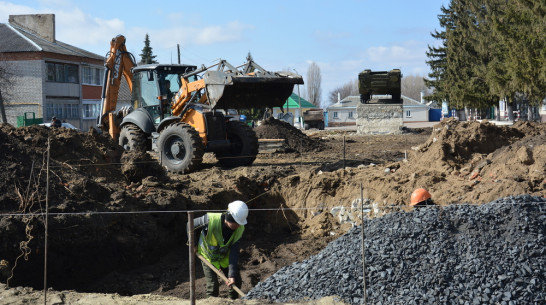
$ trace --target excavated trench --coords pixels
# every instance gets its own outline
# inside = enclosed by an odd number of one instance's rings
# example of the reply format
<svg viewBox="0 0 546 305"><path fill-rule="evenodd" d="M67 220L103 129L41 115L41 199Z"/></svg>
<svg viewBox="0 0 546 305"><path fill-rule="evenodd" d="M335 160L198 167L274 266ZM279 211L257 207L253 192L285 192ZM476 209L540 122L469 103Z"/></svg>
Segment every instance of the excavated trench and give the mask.
<svg viewBox="0 0 546 305"><path fill-rule="evenodd" d="M187 175L167 175L149 155L125 154L115 143L101 135L34 126L21 128L0 125L0 187L1 216L0 221L0 282L41 289L44 281L44 217L46 186L45 160L49 137L51 145L48 233L47 274L48 286L58 290L117 293L123 295L150 293L188 298L189 294L186 236L187 210L195 210L196 218L207 210L224 210L229 202L237 199L246 201L251 209L240 255L244 291L248 291L283 267L308 258L325 248L327 244L360 223L351 207L359 204L362 193L370 209L369 217L377 217L395 210L400 212L415 187L428 187L437 203L444 205L463 202L482 204L503 197L521 194L541 196L545 193L546 128L540 124L523 123L510 127L498 127L485 123L461 123L447 120L432 130L392 136L361 136L349 133L282 131L279 136L296 138L277 153L260 154L252 167L232 169L220 168L212 156L206 158L201 170ZM198 298L204 297L204 278L198 265ZM400 161L408 151L408 162ZM262 137L276 137L270 131ZM289 128L272 124L275 129ZM313 144L301 145L310 139ZM345 145L347 150L344 155L341 150Z"/></svg>

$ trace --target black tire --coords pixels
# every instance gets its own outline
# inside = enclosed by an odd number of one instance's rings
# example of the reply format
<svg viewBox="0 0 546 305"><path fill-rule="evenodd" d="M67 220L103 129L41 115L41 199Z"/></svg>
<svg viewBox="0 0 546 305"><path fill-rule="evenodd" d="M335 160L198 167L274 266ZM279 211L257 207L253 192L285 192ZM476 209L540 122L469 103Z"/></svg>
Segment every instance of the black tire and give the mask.
<svg viewBox="0 0 546 305"><path fill-rule="evenodd" d="M318 129L320 130L324 130L324 126L325 128L324 123L323 124L322 122L318 124Z"/></svg>
<svg viewBox="0 0 546 305"><path fill-rule="evenodd" d="M229 150L217 152L215 154L221 166L227 167L250 166L254 161L258 152L258 139L254 131L247 125L237 121L228 121L226 126L227 130L227 137L231 144Z"/></svg>
<svg viewBox="0 0 546 305"><path fill-rule="evenodd" d="M148 141L146 135L139 127L134 124L127 124L122 127L120 133L118 143L126 150L130 150L141 151L145 152L149 146Z"/></svg>
<svg viewBox="0 0 546 305"><path fill-rule="evenodd" d="M176 173L187 173L195 170L201 165L204 152L204 147L198 132L192 127L185 123L175 123L168 126L160 132L158 140L158 148L162 164L168 171Z"/></svg>

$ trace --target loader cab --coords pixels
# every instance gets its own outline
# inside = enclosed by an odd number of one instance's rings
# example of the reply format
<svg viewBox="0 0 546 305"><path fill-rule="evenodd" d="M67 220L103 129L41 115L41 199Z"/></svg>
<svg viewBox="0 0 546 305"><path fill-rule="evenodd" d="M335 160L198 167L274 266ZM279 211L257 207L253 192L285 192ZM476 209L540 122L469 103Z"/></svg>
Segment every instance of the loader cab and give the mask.
<svg viewBox="0 0 546 305"><path fill-rule="evenodd" d="M172 99L180 89L181 84L180 77L185 74L196 70L197 66L187 65L176 65L154 64L138 66L133 68L133 80L132 103L134 108L144 108L150 115L153 122L157 125L164 118L171 115L171 103ZM188 81L194 81L197 76L191 76Z"/></svg>

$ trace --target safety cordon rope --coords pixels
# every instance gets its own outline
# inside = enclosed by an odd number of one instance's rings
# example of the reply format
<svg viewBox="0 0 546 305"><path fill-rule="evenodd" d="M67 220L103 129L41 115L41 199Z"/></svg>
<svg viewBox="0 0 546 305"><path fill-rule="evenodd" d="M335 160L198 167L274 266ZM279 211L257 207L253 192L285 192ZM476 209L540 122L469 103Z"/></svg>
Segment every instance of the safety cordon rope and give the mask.
<svg viewBox="0 0 546 305"><path fill-rule="evenodd" d="M49 212L48 215L52 216L89 215L87 216L96 215L119 215L150 214L173 213L182 213L193 212L197 213L218 212L224 212L225 209L198 209L194 210L167 210L145 211L97 211L75 212ZM264 212L271 211L276 212L284 210L300 211L323 210L326 208L322 207L292 208L284 207L278 208L255 208L249 209L249 212ZM42 216L46 214L45 212L37 212L33 213L1 213L0 217L15 217L38 216ZM475 207L483 206L483 204L475 204L466 203L462 204L443 205L428 206L424 208L437 208L442 209L451 206L477 206ZM378 205L373 207L365 205L365 209L376 208L398 208L411 207L408 205ZM360 207L346 206L336 206L334 207L344 208L348 210L354 209L355 210L360 209ZM525 203L529 204L546 205L546 202L540 202L532 201ZM503 202L505 203L496 203L494 204L509 205L517 205L521 203L518 203Z"/></svg>

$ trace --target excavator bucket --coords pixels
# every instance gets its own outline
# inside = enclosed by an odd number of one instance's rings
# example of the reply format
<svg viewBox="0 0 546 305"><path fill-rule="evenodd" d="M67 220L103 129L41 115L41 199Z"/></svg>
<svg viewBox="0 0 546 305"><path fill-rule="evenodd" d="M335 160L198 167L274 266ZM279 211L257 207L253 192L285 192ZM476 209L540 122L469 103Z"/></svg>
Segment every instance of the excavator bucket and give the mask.
<svg viewBox="0 0 546 305"><path fill-rule="evenodd" d="M272 72L266 71L255 63L250 58L242 70L238 70L227 62L223 61L217 71L208 71L203 75L203 79L206 85L206 89L208 100L211 106L216 109L242 109L257 108L282 107L293 91L294 85L299 84L303 84L303 80L301 76L290 72Z"/></svg>

